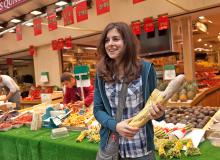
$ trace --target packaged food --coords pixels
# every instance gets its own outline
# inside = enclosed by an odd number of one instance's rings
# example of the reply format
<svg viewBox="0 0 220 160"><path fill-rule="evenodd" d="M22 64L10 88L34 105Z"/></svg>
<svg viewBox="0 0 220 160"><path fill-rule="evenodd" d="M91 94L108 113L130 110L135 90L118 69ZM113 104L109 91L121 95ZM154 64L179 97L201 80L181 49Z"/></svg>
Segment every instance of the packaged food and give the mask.
<svg viewBox="0 0 220 160"><path fill-rule="evenodd" d="M212 125L211 124L210 129L211 131L215 131L220 132L220 123L216 123Z"/></svg>
<svg viewBox="0 0 220 160"><path fill-rule="evenodd" d="M0 131L7 131L11 129L12 127L13 126L9 123L8 123L4 122L6 123L1 123L0 126Z"/></svg>
<svg viewBox="0 0 220 160"><path fill-rule="evenodd" d="M13 121L11 122L12 128L19 128L23 126L23 123L21 123L17 121Z"/></svg>
<svg viewBox="0 0 220 160"><path fill-rule="evenodd" d="M52 129L51 134L51 138L54 139L65 137L69 136L68 129L65 127L60 128Z"/></svg>
<svg viewBox="0 0 220 160"><path fill-rule="evenodd" d="M218 147L220 147L220 132L214 132L212 133L206 138L209 139L212 145Z"/></svg>

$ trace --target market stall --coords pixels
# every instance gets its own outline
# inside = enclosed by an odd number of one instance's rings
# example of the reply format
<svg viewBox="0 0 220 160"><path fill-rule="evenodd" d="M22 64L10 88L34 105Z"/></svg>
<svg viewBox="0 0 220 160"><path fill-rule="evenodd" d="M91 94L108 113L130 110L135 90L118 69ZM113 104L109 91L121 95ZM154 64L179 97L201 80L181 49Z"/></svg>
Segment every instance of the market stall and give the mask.
<svg viewBox="0 0 220 160"><path fill-rule="evenodd" d="M35 106L33 105L41 104L42 102L42 101L41 97L40 97L36 99L28 97L21 100L21 109L28 107ZM56 91L52 93L48 93L49 95L47 96L51 99L51 103L59 103L63 102L63 95L62 91Z"/></svg>
<svg viewBox="0 0 220 160"><path fill-rule="evenodd" d="M0 132L0 142L1 140L0 146L1 150L0 151L0 159L5 160L17 159L21 159L52 160L56 159L71 160L94 160L98 149L98 144L93 144L86 141L80 143L76 143L75 140L79 134L79 132L71 132L69 137L64 138L55 140L52 140L50 136L52 130L48 129L42 129L38 131L30 131L28 127L24 127L15 130L11 130L7 132ZM181 159L188 160L204 160L208 159L217 160L220 156L219 148L212 146L210 142L207 140L201 143L200 148L202 155L194 157L184 157ZM158 155L156 159L160 159Z"/></svg>

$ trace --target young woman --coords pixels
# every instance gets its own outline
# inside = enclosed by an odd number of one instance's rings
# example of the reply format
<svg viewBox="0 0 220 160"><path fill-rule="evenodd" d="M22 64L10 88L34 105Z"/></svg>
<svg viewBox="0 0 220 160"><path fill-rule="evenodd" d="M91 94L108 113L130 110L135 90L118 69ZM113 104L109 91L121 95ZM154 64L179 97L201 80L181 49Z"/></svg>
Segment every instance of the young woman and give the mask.
<svg viewBox="0 0 220 160"><path fill-rule="evenodd" d="M100 149L104 151L111 132L115 132L119 134L119 155L120 159L137 159L139 160L154 159L153 127L151 120L142 128L136 128L128 126L129 119L136 115L143 107L149 96L156 86L156 75L152 64L143 61L138 58L138 47L136 38L127 24L122 22L112 23L107 25L103 32L98 49L100 59L97 65L97 74L95 83L94 104L94 114L96 118L102 126L100 132L101 139L100 144ZM121 90L123 81L128 84L125 106L123 110L122 121L117 123L115 119L116 111L117 113L119 91ZM162 119L164 115L164 110L162 106L156 104L149 115L152 119Z"/></svg>

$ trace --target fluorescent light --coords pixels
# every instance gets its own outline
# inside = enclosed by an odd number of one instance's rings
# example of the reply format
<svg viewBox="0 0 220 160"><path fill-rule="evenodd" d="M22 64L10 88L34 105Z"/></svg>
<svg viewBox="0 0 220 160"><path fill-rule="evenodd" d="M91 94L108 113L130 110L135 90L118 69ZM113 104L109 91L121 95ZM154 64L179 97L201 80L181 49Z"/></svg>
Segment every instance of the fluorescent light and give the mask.
<svg viewBox="0 0 220 160"><path fill-rule="evenodd" d="M204 46L207 46L209 44L204 44Z"/></svg>
<svg viewBox="0 0 220 160"><path fill-rule="evenodd" d="M90 50L97 50L97 48L95 47L86 47L83 49Z"/></svg>
<svg viewBox="0 0 220 160"><path fill-rule="evenodd" d="M64 57L72 57L74 55L63 54Z"/></svg>
<svg viewBox="0 0 220 160"><path fill-rule="evenodd" d="M210 45L208 46L211 48L214 46Z"/></svg>
<svg viewBox="0 0 220 160"><path fill-rule="evenodd" d="M35 10L30 13L33 15L38 15L42 14L42 12Z"/></svg>
<svg viewBox="0 0 220 160"><path fill-rule="evenodd" d="M7 32L13 33L16 31L13 29L11 30L10 30Z"/></svg>
<svg viewBox="0 0 220 160"><path fill-rule="evenodd" d="M69 3L65 2L66 1L60 1L56 3L54 3L58 6L63 6Z"/></svg>
<svg viewBox="0 0 220 160"><path fill-rule="evenodd" d="M203 40L200 38L196 41L201 42Z"/></svg>
<svg viewBox="0 0 220 160"><path fill-rule="evenodd" d="M13 23L17 23L21 22L21 20L17 19L12 19L11 22Z"/></svg>
<svg viewBox="0 0 220 160"><path fill-rule="evenodd" d="M33 22L29 22L24 25L31 27L32 25L33 27Z"/></svg>
<svg viewBox="0 0 220 160"><path fill-rule="evenodd" d="M201 20L205 19L205 16L199 16L199 20L200 18Z"/></svg>
<svg viewBox="0 0 220 160"><path fill-rule="evenodd" d="M210 20L208 20L209 23L214 23Z"/></svg>

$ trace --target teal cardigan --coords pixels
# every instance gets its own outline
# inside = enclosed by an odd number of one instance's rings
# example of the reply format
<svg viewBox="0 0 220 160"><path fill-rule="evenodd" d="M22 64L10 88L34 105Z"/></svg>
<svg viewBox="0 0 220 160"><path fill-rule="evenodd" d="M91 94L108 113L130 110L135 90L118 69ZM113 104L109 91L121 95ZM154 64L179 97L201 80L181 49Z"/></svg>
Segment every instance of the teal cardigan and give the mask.
<svg viewBox="0 0 220 160"><path fill-rule="evenodd" d="M101 125L100 136L101 137L100 144L101 149L104 149L108 141L108 139L110 131L116 131L116 124L117 124L116 120L112 116L111 109L107 96L106 97L105 86L104 82L97 74L96 77L95 82L94 103L94 115L97 120ZM142 61L142 66L141 73L142 77L143 91L144 101L146 102L152 91L155 89L156 85L156 73L152 64L144 61ZM154 136L153 127L151 120L144 126L146 127L147 139L147 150L149 151L154 150L154 144L153 140ZM161 120L165 117L164 116L159 119L157 120Z"/></svg>

